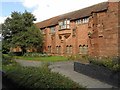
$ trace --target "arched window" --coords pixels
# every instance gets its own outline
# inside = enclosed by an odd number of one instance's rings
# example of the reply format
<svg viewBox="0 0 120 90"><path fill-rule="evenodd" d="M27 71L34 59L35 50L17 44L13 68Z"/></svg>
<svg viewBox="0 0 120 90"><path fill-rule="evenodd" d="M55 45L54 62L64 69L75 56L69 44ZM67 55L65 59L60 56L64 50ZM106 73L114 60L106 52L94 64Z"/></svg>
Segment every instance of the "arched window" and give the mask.
<svg viewBox="0 0 120 90"><path fill-rule="evenodd" d="M82 54L88 54L88 45L82 45L84 46L80 45L79 46L79 53Z"/></svg>
<svg viewBox="0 0 120 90"><path fill-rule="evenodd" d="M73 49L71 44L69 48L69 53L72 53L72 49Z"/></svg>
<svg viewBox="0 0 120 90"><path fill-rule="evenodd" d="M79 52L81 55L83 51L82 50L82 45L79 45Z"/></svg>
<svg viewBox="0 0 120 90"><path fill-rule="evenodd" d="M48 53L51 53L51 46L48 46Z"/></svg>
<svg viewBox="0 0 120 90"><path fill-rule="evenodd" d="M69 51L69 46L67 44L66 48L66 52L68 55Z"/></svg>
<svg viewBox="0 0 120 90"><path fill-rule="evenodd" d="M66 49L66 53L68 54L72 54L73 49L72 45L70 45L68 46L67 44Z"/></svg>
<svg viewBox="0 0 120 90"><path fill-rule="evenodd" d="M88 54L88 45L85 45L84 48L84 54Z"/></svg>
<svg viewBox="0 0 120 90"><path fill-rule="evenodd" d="M61 52L61 46L59 46L58 49L58 54L62 53Z"/></svg>

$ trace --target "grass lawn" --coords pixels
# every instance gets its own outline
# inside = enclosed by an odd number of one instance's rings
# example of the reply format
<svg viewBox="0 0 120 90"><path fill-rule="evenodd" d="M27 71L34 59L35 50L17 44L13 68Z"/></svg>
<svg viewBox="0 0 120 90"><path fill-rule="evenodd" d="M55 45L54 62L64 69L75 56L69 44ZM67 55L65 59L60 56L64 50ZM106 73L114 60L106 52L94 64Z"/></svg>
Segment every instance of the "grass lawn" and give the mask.
<svg viewBox="0 0 120 90"><path fill-rule="evenodd" d="M55 56L41 57L34 57L20 56L15 57L18 59L27 60L41 61L53 62L62 61L67 61L69 59L67 57L59 56Z"/></svg>

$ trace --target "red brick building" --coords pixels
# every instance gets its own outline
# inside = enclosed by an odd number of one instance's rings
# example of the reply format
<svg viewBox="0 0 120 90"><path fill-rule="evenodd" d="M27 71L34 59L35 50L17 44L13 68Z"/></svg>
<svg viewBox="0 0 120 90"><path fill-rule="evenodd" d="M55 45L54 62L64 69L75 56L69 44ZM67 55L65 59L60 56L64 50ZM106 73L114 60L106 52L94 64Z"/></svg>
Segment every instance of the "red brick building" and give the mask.
<svg viewBox="0 0 120 90"><path fill-rule="evenodd" d="M70 55L83 54L87 54L93 56L118 56L119 54L120 48L119 50L120 44L120 42L118 42L120 38L119 33L120 35L120 12L119 5L120 7L120 2L103 2L83 9L72 12L57 16L41 22L37 23L36 24L37 27L40 28L40 29L44 35L44 42L43 51L51 54L58 55Z"/></svg>

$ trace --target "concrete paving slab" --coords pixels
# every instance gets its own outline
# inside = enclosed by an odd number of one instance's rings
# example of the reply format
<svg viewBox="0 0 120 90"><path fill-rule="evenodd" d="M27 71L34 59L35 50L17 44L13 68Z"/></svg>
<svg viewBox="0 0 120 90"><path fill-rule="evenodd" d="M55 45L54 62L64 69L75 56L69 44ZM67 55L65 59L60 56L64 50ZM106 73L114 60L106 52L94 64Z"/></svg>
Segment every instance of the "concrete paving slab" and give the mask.
<svg viewBox="0 0 120 90"><path fill-rule="evenodd" d="M74 71L73 68L73 64L74 66L73 62L63 62L59 63L55 63L52 65L48 67L51 68L53 72L58 72L68 77L74 81L80 84L81 85L86 86L88 88L114 88L114 86L108 84L100 81L98 80L85 75Z"/></svg>

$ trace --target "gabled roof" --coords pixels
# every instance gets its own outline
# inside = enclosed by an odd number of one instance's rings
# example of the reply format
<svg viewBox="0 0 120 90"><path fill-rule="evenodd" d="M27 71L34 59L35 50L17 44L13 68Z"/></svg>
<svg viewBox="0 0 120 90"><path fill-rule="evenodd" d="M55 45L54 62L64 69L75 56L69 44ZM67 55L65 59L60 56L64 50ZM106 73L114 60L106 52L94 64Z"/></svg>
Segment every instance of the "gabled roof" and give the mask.
<svg viewBox="0 0 120 90"><path fill-rule="evenodd" d="M100 3L89 7L85 8L75 11L64 14L57 16L51 18L43 21L41 22L35 23L35 25L39 28L43 28L51 26L58 24L58 21L65 18L70 18L68 19L73 20L86 17L90 16L92 12L98 12L102 11L107 10L108 6L108 2L102 2L104 3Z"/></svg>

